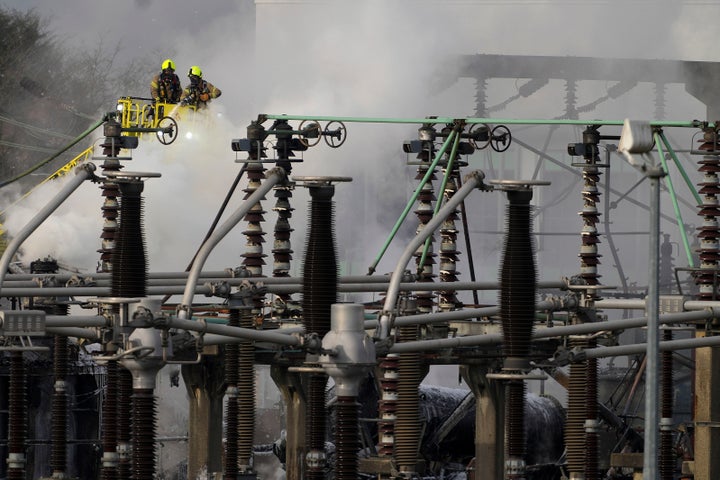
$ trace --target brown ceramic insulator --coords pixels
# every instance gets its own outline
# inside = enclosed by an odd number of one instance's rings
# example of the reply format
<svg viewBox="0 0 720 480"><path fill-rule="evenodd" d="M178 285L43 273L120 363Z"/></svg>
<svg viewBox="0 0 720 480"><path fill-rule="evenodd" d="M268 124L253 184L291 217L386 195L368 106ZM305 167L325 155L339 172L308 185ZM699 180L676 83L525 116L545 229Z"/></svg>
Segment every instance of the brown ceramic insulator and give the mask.
<svg viewBox="0 0 720 480"><path fill-rule="evenodd" d="M289 222L294 209L290 207L289 201L292 196L292 190L287 187L276 187L275 190L276 203L273 209L277 214L277 218L274 230L274 246L272 250L274 259L273 270L273 277L288 277L293 252L290 241L292 229ZM290 294L279 294L279 298L286 302L291 298Z"/></svg>
<svg viewBox="0 0 720 480"><path fill-rule="evenodd" d="M698 168L698 172L711 174L720 172L720 161L714 158L706 160L702 160L697 163L701 166Z"/></svg>
<svg viewBox="0 0 720 480"><path fill-rule="evenodd" d="M224 464L224 476L225 480L236 480L238 472L238 403L237 390L235 393L227 396L225 404L225 416L226 434ZM226 388L236 388L238 381L238 344L230 343L224 346L224 376ZM231 327L240 327L240 313L238 309L231 309L229 313L227 325Z"/></svg>
<svg viewBox="0 0 720 480"><path fill-rule="evenodd" d="M135 389L132 396L132 479L155 479L156 460L155 455L156 419L156 400L151 389Z"/></svg>
<svg viewBox="0 0 720 480"><path fill-rule="evenodd" d="M661 418L673 419L673 364L672 351L663 351L661 354ZM660 441L659 464L660 480L673 480L675 472L675 454L673 446L673 430L664 428L660 430ZM669 329L663 329L663 341L671 341L673 338L673 332Z"/></svg>
<svg viewBox="0 0 720 480"><path fill-rule="evenodd" d="M130 298L147 296L147 266L145 241L143 227L143 200L141 194L143 187L143 182L122 182L120 186L121 195L119 224L115 246L112 258L111 296Z"/></svg>
<svg viewBox="0 0 720 480"><path fill-rule="evenodd" d="M308 452L325 452L326 418L327 417L326 410L325 391L328 376L323 374L311 374L309 378L308 389L306 427L306 444ZM317 465L308 465L306 472L306 479L311 480L325 480L325 466L322 461Z"/></svg>
<svg viewBox="0 0 720 480"><path fill-rule="evenodd" d="M336 459L335 464L335 480L357 480L358 476L358 459L357 454L360 444L359 439L358 414L359 406L355 397L337 396L336 410L337 416L335 430Z"/></svg>
<svg viewBox="0 0 720 480"><path fill-rule="evenodd" d="M238 465L238 439L237 430L239 410L237 395L230 395L226 397L225 410L225 423L226 427L225 454L223 459L224 465L224 480L237 480L237 476L239 472Z"/></svg>
<svg viewBox="0 0 720 480"><path fill-rule="evenodd" d="M500 274L500 305L504 344L503 352L506 357L525 358L529 356L534 317L536 284L536 268L531 233L531 205L532 191L528 190L508 191L507 224L503 258Z"/></svg>
<svg viewBox="0 0 720 480"><path fill-rule="evenodd" d="M117 382L118 386L117 409L115 420L116 430L116 436L118 444L130 445L132 442L132 407L133 385L132 375L130 371L119 365L117 374L118 376ZM131 467L131 458L128 456L124 456L119 459L117 471L117 476L118 480L130 480L132 472Z"/></svg>
<svg viewBox="0 0 720 480"><path fill-rule="evenodd" d="M422 180L425 176L427 172L429 169L429 165L419 165L417 169L417 174L416 172L415 180ZM426 185L430 183L435 180L437 178L434 169L433 172L430 176Z"/></svg>
<svg viewBox="0 0 720 480"><path fill-rule="evenodd" d="M526 454L525 425L524 414L525 396L526 386L524 382L518 381L512 381L507 383L506 388L506 441L507 455L509 459L524 459Z"/></svg>
<svg viewBox="0 0 720 480"><path fill-rule="evenodd" d="M395 426L395 457L399 472L415 473L418 459L417 454L421 442L422 424L420 417L418 388L422 380L420 353L403 353L398 356L398 389L397 416ZM416 326L403 326L398 328L398 342L412 341L417 340L420 329Z"/></svg>
<svg viewBox="0 0 720 480"><path fill-rule="evenodd" d="M21 351L13 351L10 355L10 376L8 396L8 453L25 454L25 446L27 435L27 413L26 384L26 369ZM25 480L25 470L24 466L20 468L8 468L7 474L7 478L11 480Z"/></svg>
<svg viewBox="0 0 720 480"><path fill-rule="evenodd" d="M379 446L379 456L391 457L394 452L394 430L397 413L398 383L398 369L399 359L396 355L392 355L381 358L380 366L383 371L383 375L380 381L381 391L381 397L378 403L378 408L379 420L378 424Z"/></svg>
<svg viewBox="0 0 720 480"><path fill-rule="evenodd" d="M331 185L309 187L311 197L309 219L309 230L306 245L303 274L303 312L305 324L308 333L315 332L322 338L330 330L330 313L331 305L337 302L338 280L338 266L336 254L334 227L334 205L332 200L335 188Z"/></svg>
<svg viewBox="0 0 720 480"><path fill-rule="evenodd" d="M439 267L439 278L441 282L456 282L458 279L458 274L456 268L459 253L456 248L457 230L455 223L458 217L456 210L447 216L440 228L439 233L441 238L438 257ZM448 311L455 310L461 303L458 299L455 291L445 289L445 290L438 292L438 308L442 311ZM455 179L459 174L458 169L454 169L446 185L444 196L446 200L451 199L457 189Z"/></svg>
<svg viewBox="0 0 720 480"><path fill-rule="evenodd" d="M118 402L118 372L119 366L116 360L109 360L106 366L106 377L105 394L102 405L101 438L104 453L113 453L117 451L117 437L116 426ZM117 480L117 468L102 465L101 480Z"/></svg>
<svg viewBox="0 0 720 480"><path fill-rule="evenodd" d="M431 220L434 214L433 204L436 200L433 183L436 177L434 168L428 180L424 185L423 185L417 198L418 206L414 212L418 220L418 225L417 232L421 231L424 226ZM429 236L430 248L426 254L424 263L421 264L423 247L414 253L417 276L418 282L432 282L435 277L434 271L435 259L436 255L433 251L432 246L434 243L434 234ZM435 296L432 292L416 292L417 298L418 313L427 313L432 311L435 304L434 300ZM420 180L424 178L430 169L428 164L418 165L416 179Z"/></svg>
<svg viewBox="0 0 720 480"><path fill-rule="evenodd" d="M720 262L720 252L716 241L720 236L720 230L717 226L717 218L720 214L717 202L717 196L720 191L720 181L716 173L720 170L720 159L715 155L706 154L698 162L700 172L704 174L702 183L697 184L701 187L700 192L703 196L703 203L698 206L698 215L703 217L703 226L699 230L698 237L702 240L698 255L701 262L700 270L695 272L693 276L695 282L699 287L698 299L711 300L716 296L714 285L718 281L713 272ZM699 149L703 150L716 151L716 132L709 130L704 132L705 142Z"/></svg>
<svg viewBox="0 0 720 480"><path fill-rule="evenodd" d="M225 417L226 435L225 444L224 471L226 480L235 480L239 472L239 463L238 458L239 446L238 427L240 406L239 408L239 397L235 394L227 396L226 403L226 413Z"/></svg>
<svg viewBox="0 0 720 480"><path fill-rule="evenodd" d="M101 187L101 194L104 199L101 209L104 222L101 235L103 246L96 251L101 254L98 269L99 272L109 272L112 268L112 256L113 248L118 227L117 222L119 206L118 199L120 192L118 184L105 179ZM107 158L102 165L103 173L120 171L123 167L117 159L111 158ZM113 152L108 150L105 155L115 156L117 152Z"/></svg>
<svg viewBox="0 0 720 480"><path fill-rule="evenodd" d="M262 244L265 243L264 234L262 224L264 221L264 212L262 202L260 201L253 205L245 216L244 221L248 224L246 229L243 233L246 237L246 243L247 249L244 253L240 255L243 259L242 264L252 276L262 276L262 268L265 264ZM261 163L248 163L246 170L246 175L248 179L248 186L243 190L246 194L244 198L247 199L251 194L257 190L265 176L265 169Z"/></svg>
<svg viewBox="0 0 720 480"><path fill-rule="evenodd" d="M50 465L54 472L65 472L67 465L67 403L68 399L65 389L59 390L56 388L53 393L52 402L51 436L52 442ZM68 338L64 336L57 335L54 337L53 362L53 366L55 382L64 382L68 374L69 354Z"/></svg>
<svg viewBox="0 0 720 480"><path fill-rule="evenodd" d="M716 183L702 183L696 184L702 187L698 191L699 194L704 196L709 195L716 195L720 193L720 186Z"/></svg>
<svg viewBox="0 0 720 480"><path fill-rule="evenodd" d="M587 363L572 363L570 367L570 374L568 388L568 404L566 414L565 438L567 465L570 478L574 474L582 475L585 471L585 427L587 398L586 381ZM570 343L570 347L584 347L585 341L572 339Z"/></svg>
<svg viewBox="0 0 720 480"><path fill-rule="evenodd" d="M586 420L594 421L598 421L599 416L598 403L598 366L597 359L588 359L586 362ZM598 445L599 438L597 432L585 431L585 437L586 441L585 448L585 480L600 480L601 476L598 461L599 456ZM596 347L597 343L595 339L590 339L585 342L586 348L592 349Z"/></svg>
<svg viewBox="0 0 720 480"><path fill-rule="evenodd" d="M597 272L597 266L602 262L598 259L602 256L598 254L597 249L600 239L595 227L600 219L600 214L597 209L597 204L600 200L601 193L597 188L601 175L597 167L593 162L593 158L586 158L590 163L583 167L582 176L585 184L581 193L583 198L583 210L578 213L582 219L584 227L581 237L581 241L583 248L580 254L581 271L580 276L587 285L599 285L601 276ZM595 139L595 135L588 135L589 140Z"/></svg>
<svg viewBox="0 0 720 480"><path fill-rule="evenodd" d="M332 201L335 186L327 184L309 185L310 203L308 224L309 228L306 244L303 273L302 304L305 327L308 333L316 333L321 339L330 329L330 313L332 304L337 303L338 279L339 275L334 233L334 205ZM328 376L323 374L311 374L308 381L306 437L307 452L314 453L325 452L326 415L325 389ZM324 478L324 465L309 465L306 478L316 480Z"/></svg>
<svg viewBox="0 0 720 480"><path fill-rule="evenodd" d="M254 343L250 341L244 341L239 344L238 371L238 424L237 428L238 436L238 465L247 472L252 461L255 420L255 400L256 396L254 364ZM242 328L250 329L254 328L252 313L247 309L242 311L240 322Z"/></svg>

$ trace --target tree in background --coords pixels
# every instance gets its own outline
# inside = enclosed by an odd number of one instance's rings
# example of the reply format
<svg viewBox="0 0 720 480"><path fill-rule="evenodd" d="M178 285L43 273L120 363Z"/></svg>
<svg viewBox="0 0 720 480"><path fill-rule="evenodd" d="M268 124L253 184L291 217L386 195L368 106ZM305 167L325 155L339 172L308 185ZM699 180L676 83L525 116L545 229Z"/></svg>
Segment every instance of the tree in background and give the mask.
<svg viewBox="0 0 720 480"><path fill-rule="evenodd" d="M122 63L118 61L119 45L109 48L100 40L88 50L68 49L50 33L50 23L35 11L21 12L0 7L0 38L4 39L0 46L0 182L14 177L46 159L103 117L106 112L114 110L117 98L128 95L137 95L145 92L155 62L148 57L135 59ZM48 164L44 171L54 171L74 156L71 151ZM82 151L88 145L78 145L74 152Z"/></svg>

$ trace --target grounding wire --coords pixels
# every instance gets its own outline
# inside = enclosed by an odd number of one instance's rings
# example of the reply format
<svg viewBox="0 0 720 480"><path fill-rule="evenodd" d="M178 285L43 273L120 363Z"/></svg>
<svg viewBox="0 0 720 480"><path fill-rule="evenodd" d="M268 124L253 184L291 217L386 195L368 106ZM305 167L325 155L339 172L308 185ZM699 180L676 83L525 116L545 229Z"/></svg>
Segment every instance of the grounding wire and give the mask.
<svg viewBox="0 0 720 480"><path fill-rule="evenodd" d="M0 122L8 123L9 124L20 127L37 134L43 134L57 137L69 140L73 138L72 136L67 134L56 132L43 128L22 122L6 116L0 113Z"/></svg>
<svg viewBox="0 0 720 480"><path fill-rule="evenodd" d="M103 119L99 120L64 147L46 159L35 165L29 169L7 180L0 182L0 188L7 186L29 175L58 157L78 143L105 122L107 117L103 117Z"/></svg>

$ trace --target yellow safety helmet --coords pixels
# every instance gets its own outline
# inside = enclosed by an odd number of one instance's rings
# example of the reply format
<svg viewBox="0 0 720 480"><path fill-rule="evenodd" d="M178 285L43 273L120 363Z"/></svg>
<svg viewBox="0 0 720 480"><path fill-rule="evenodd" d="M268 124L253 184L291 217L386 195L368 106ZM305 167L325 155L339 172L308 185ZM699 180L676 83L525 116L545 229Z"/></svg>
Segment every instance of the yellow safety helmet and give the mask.
<svg viewBox="0 0 720 480"><path fill-rule="evenodd" d="M202 78L202 72L199 66L191 66L189 72L188 76L196 76L200 78Z"/></svg>
<svg viewBox="0 0 720 480"><path fill-rule="evenodd" d="M162 66L162 70L169 69L175 70L175 64L171 59L167 59L163 61Z"/></svg>

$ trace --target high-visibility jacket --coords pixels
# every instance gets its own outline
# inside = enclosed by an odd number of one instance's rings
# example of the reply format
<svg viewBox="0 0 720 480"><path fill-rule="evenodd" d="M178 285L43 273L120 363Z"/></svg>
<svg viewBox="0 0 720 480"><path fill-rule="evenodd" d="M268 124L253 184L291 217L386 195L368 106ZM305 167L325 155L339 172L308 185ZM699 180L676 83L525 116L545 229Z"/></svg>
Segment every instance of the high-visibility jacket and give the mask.
<svg viewBox="0 0 720 480"><path fill-rule="evenodd" d="M169 103L177 103L180 101L182 93L182 87L178 76L174 73L161 72L153 77L151 84L151 95L154 100Z"/></svg>
<svg viewBox="0 0 720 480"><path fill-rule="evenodd" d="M195 84L188 85L183 91L181 98L181 103L194 106L199 108L206 106L209 101L220 96L223 92L208 81L201 80Z"/></svg>

